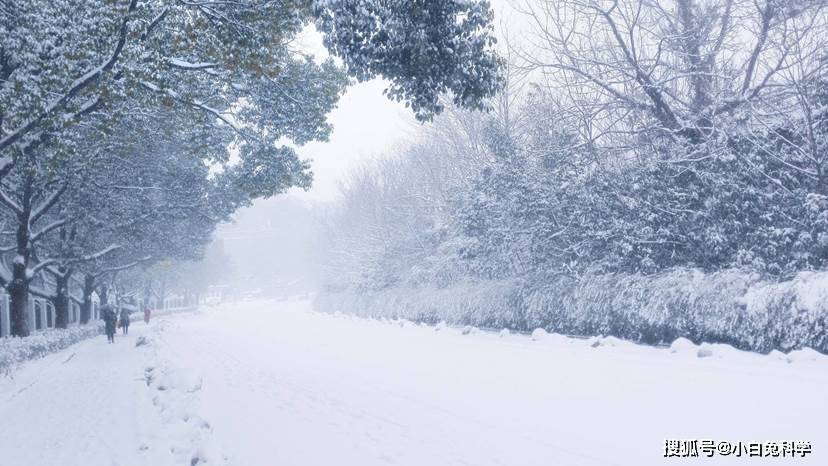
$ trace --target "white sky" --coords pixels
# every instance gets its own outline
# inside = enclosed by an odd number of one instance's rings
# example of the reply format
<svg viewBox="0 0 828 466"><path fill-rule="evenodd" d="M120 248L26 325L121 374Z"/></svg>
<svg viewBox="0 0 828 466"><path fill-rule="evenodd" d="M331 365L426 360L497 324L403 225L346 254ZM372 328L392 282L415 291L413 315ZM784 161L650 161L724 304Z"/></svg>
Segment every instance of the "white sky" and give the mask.
<svg viewBox="0 0 828 466"><path fill-rule="evenodd" d="M390 149L413 137L420 125L415 119L412 112L402 104L391 101L381 94L386 85L381 80L373 80L350 87L340 101L338 106L329 116L329 121L333 124L334 129L329 142L313 142L299 148L299 154L304 159L310 159L314 176L313 187L307 192L297 189L292 189L288 195L311 201L327 201L337 197L338 185L355 167L369 159L386 156Z"/></svg>

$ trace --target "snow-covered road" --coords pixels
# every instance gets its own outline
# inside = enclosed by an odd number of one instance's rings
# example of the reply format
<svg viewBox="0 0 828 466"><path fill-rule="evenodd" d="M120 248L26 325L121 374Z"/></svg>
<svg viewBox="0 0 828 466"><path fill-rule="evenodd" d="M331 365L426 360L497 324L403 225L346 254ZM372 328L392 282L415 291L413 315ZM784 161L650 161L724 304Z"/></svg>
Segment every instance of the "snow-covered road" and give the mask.
<svg viewBox="0 0 828 466"><path fill-rule="evenodd" d="M0 465L154 465L178 464L279 465L516 465L579 465L722 464L724 457L689 459L663 458L665 438L740 441L810 441L814 452L804 458L786 459L728 458L730 464L828 464L828 400L828 357L797 354L794 361L713 347L711 357L698 358L698 347L674 352L608 340L595 342L553 336L535 342L526 335L462 334L460 330L376 321L314 313L306 300L244 302L194 313L156 319L148 328L141 323L110 347L103 336L25 366L11 379L0 379ZM135 347L137 337L145 337L149 344Z"/></svg>

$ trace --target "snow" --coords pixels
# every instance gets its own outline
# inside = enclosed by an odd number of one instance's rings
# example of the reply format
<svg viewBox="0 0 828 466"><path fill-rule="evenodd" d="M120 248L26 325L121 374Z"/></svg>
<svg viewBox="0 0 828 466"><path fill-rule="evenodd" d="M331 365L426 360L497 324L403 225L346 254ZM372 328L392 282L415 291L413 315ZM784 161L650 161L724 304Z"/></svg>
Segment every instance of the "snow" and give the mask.
<svg viewBox="0 0 828 466"><path fill-rule="evenodd" d="M683 337L678 337L671 345L669 350L673 353L682 353L692 351L696 349L696 345L688 339Z"/></svg>
<svg viewBox="0 0 828 466"><path fill-rule="evenodd" d="M540 328L536 328L531 334L531 335L532 340L538 341L542 340L546 338L548 334L547 333L544 329Z"/></svg>
<svg viewBox="0 0 828 466"><path fill-rule="evenodd" d="M697 352L697 356L700 358L712 357L714 354L712 346L708 344L702 344Z"/></svg>
<svg viewBox="0 0 828 466"><path fill-rule="evenodd" d="M107 345L105 336L84 341L65 350L28 363L9 377L0 379L0 423L3 433L0 437L0 450L4 464L20 466L53 465L107 465L175 464L169 461L170 454L160 449L138 451L139 444L162 442L164 429L140 376L144 357L131 343L134 336L122 337L118 335L114 345Z"/></svg>
<svg viewBox="0 0 828 466"><path fill-rule="evenodd" d="M771 464L828 464L828 432L823 428L828 409L823 390L828 382L828 357L808 350L790 352L793 364L777 357L737 351L724 345L708 345L715 357L696 358L695 345L676 342L680 351L637 345L609 337L591 340L567 338L543 332L545 338L478 330L464 335L463 328L445 326L437 333L433 327L314 312L306 299L231 303L192 313L175 314L131 326L129 336L118 335L113 346L100 336L20 367L11 378L0 378L0 425L4 427L0 440L3 461L15 465L250 465L556 465L752 464L747 458L682 460L664 458L664 440L693 438L738 441L811 441L814 453L804 458L772 460Z"/></svg>
<svg viewBox="0 0 828 466"><path fill-rule="evenodd" d="M193 70L201 70L201 69L217 67L219 65L214 62L199 62L195 63L184 60L177 58L172 58L169 60L171 65L181 68Z"/></svg>

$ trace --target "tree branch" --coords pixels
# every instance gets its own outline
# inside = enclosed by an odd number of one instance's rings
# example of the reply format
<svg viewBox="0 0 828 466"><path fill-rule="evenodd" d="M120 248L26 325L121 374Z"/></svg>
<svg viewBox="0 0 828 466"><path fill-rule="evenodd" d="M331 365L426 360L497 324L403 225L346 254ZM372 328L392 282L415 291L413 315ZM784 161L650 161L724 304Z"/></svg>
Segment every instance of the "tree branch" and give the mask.
<svg viewBox="0 0 828 466"><path fill-rule="evenodd" d="M33 210L30 219L30 224L34 224L37 220L48 212L58 201L60 197L67 189L68 185L65 184L58 189L59 190L53 192L37 207Z"/></svg>
<svg viewBox="0 0 828 466"><path fill-rule="evenodd" d="M101 75L111 69L119 59L127 39L129 18L132 12L136 9L138 0L130 0L127 10L122 20L115 48L110 56L105 62L89 71L74 81L62 95L51 103L38 115L7 135L0 139L0 152L14 143L34 128L39 123L61 109L67 106L69 102L85 88L99 79Z"/></svg>
<svg viewBox="0 0 828 466"><path fill-rule="evenodd" d="M33 244L37 241L43 236L53 230L62 227L68 223L68 219L61 219L47 225L41 229L37 232L31 235L29 242Z"/></svg>
<svg viewBox="0 0 828 466"><path fill-rule="evenodd" d="M0 189L0 203L6 206L11 210L17 215L20 216L24 213L22 208L13 200L8 196L4 190Z"/></svg>

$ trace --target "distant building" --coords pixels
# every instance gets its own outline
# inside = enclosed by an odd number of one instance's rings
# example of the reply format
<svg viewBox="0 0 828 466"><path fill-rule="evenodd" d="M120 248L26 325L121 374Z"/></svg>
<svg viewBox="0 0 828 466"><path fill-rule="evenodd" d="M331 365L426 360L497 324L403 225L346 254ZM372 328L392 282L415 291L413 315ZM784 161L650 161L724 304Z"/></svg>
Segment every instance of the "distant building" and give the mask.
<svg viewBox="0 0 828 466"><path fill-rule="evenodd" d="M217 304L230 301L233 301L237 299L238 294L235 288L228 285L209 285L204 294L204 304Z"/></svg>
<svg viewBox="0 0 828 466"><path fill-rule="evenodd" d="M31 333L45 329L54 328L56 320L56 314L53 302L30 292L28 303L28 319L29 329ZM82 298L81 283L76 280L70 280L69 292L68 325L73 326L80 324ZM0 337L10 336L11 328L10 296L5 288L0 288ZM54 283L40 279L35 279L30 286L40 295L52 293L43 290L54 290ZM90 320L94 321L100 318L100 301L97 293L92 293L92 306Z"/></svg>

